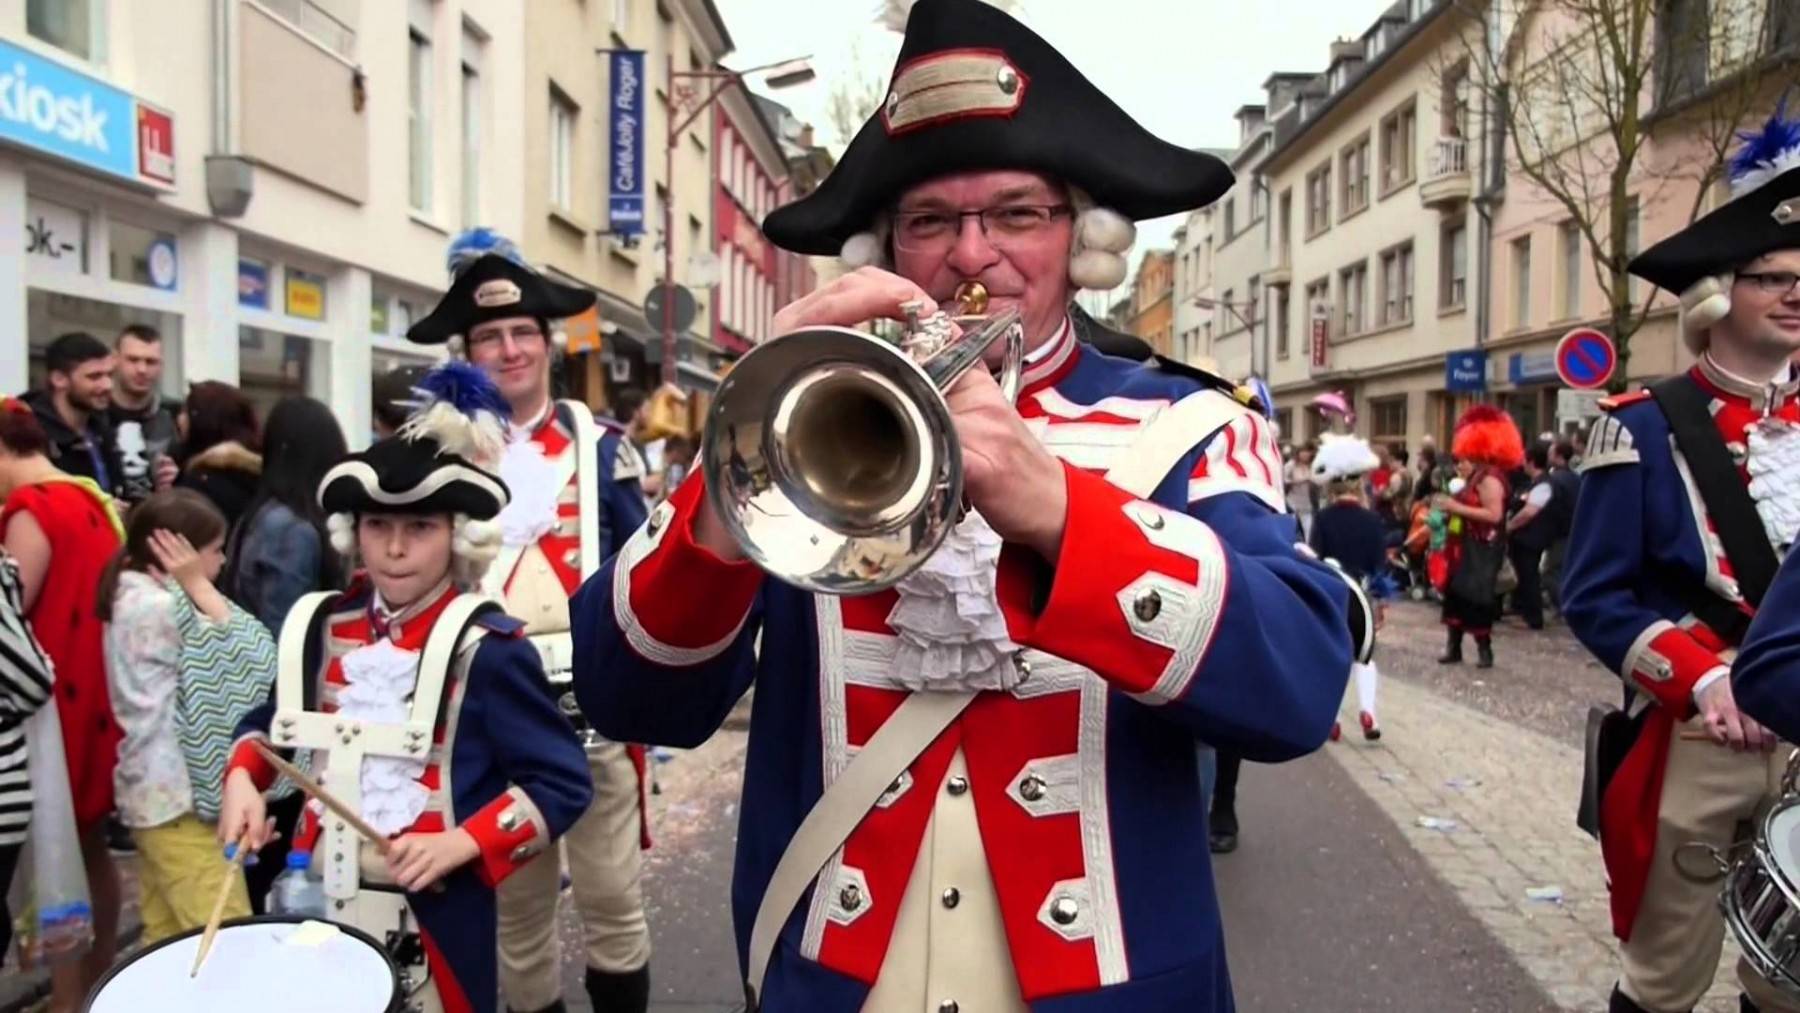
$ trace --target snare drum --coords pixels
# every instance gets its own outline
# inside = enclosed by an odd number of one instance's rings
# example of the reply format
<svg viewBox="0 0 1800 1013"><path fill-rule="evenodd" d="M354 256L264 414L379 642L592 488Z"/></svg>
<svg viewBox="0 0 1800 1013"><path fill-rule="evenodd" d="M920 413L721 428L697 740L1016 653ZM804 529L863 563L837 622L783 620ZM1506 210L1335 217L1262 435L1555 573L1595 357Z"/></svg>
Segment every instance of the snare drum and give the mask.
<svg viewBox="0 0 1800 1013"><path fill-rule="evenodd" d="M1800 794L1785 793L1763 818L1754 844L1731 865L1720 901L1726 921L1747 959L1762 977L1785 993L1800 1000Z"/></svg>
<svg viewBox="0 0 1800 1013"><path fill-rule="evenodd" d="M346 1013L401 1013L403 1000L400 978L390 957L371 937L353 928L327 922L335 932L322 933L316 928L301 929L307 919L287 916L262 916L225 921L198 976L189 977L203 930L197 928L149 946L113 968L96 986L82 1008L89 1013L315 1013L324 1009Z"/></svg>

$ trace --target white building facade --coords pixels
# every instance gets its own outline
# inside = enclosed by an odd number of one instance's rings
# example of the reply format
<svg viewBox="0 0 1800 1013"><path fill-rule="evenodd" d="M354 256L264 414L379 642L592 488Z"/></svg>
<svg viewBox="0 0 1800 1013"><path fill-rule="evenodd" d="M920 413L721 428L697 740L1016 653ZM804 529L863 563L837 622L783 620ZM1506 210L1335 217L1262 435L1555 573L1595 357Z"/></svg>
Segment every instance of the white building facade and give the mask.
<svg viewBox="0 0 1800 1013"><path fill-rule="evenodd" d="M22 255L0 259L0 390L15 392L42 381L42 348L59 334L84 329L109 342L125 323L153 324L165 337L165 393L178 398L193 381L236 383L264 410L285 395L309 395L331 405L354 446L368 440L371 377L394 365L437 357L403 341L405 329L434 303L448 279L443 258L449 237L466 225L487 224L495 195L522 187L523 160L488 157L490 152L520 147L517 122L492 111L518 108L523 46L519 20L506 0L210 0L154 5L124 0L0 0L0 74L15 81L0 107L0 222L20 241Z"/></svg>

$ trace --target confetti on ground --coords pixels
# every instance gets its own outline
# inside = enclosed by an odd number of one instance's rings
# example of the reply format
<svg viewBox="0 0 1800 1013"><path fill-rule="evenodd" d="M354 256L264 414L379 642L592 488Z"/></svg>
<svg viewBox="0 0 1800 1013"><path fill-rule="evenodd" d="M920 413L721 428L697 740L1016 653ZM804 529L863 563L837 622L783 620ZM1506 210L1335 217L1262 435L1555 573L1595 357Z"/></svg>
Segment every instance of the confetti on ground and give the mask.
<svg viewBox="0 0 1800 1013"><path fill-rule="evenodd" d="M1415 822L1417 826L1425 829L1436 830L1447 833L1455 831L1459 827L1459 823L1455 820L1429 816L1419 816Z"/></svg>
<svg viewBox="0 0 1800 1013"><path fill-rule="evenodd" d="M1560 904L1565 896L1562 888L1555 886L1529 887L1525 892L1528 899L1535 901Z"/></svg>

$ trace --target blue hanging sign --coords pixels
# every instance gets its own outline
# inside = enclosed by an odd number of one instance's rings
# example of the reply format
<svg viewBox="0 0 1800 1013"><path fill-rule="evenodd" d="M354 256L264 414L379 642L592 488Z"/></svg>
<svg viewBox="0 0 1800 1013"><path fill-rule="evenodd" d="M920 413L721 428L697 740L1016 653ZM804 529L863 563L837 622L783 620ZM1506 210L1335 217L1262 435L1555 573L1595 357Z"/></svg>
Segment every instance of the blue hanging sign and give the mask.
<svg viewBox="0 0 1800 1013"><path fill-rule="evenodd" d="M608 166L610 231L615 236L628 237L642 234L645 229L645 190L643 177L645 129L644 104L644 51L617 50L610 53L609 129L610 147Z"/></svg>
<svg viewBox="0 0 1800 1013"><path fill-rule="evenodd" d="M0 39L0 141L45 153L107 176L164 187L173 183L172 117L108 83L12 43Z"/></svg>
<svg viewBox="0 0 1800 1013"><path fill-rule="evenodd" d="M1485 350L1467 350L1448 353L1446 357L1446 391L1453 393L1483 393L1486 389L1488 354Z"/></svg>

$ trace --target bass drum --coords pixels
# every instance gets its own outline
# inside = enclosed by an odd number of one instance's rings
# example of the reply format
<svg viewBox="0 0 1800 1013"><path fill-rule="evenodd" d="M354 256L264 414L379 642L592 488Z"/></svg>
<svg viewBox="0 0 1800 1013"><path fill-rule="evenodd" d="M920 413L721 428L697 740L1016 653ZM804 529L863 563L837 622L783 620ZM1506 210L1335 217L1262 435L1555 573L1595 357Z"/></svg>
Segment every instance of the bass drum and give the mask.
<svg viewBox="0 0 1800 1013"><path fill-rule="evenodd" d="M1764 979L1791 997L1800 1000L1800 795L1786 793L1763 818L1753 846L1732 865L1720 900L1725 919L1748 961Z"/></svg>
<svg viewBox="0 0 1800 1013"><path fill-rule="evenodd" d="M187 931L143 949L111 969L90 994L83 1008L88 1013L305 1013L401 1013L404 1005L399 974L388 954L368 935L349 926L289 916L262 916L224 921L199 974L189 976L203 930Z"/></svg>

